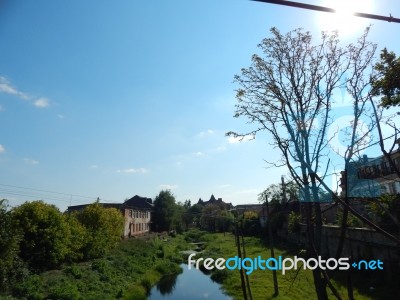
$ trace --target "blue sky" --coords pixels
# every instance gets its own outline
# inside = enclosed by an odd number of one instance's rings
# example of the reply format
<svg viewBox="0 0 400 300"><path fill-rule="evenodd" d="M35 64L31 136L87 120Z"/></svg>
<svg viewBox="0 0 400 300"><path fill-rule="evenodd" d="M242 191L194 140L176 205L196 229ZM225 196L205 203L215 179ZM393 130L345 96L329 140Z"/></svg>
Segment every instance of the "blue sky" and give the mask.
<svg viewBox="0 0 400 300"><path fill-rule="evenodd" d="M255 140L239 143L224 136L226 131L246 131L245 120L233 118L235 99L233 76L250 64L251 55L257 51L257 45L273 25L283 32L302 27L316 35L338 22L322 13L244 0L162 1L98 1L64 1L44 0L6 1L0 3L0 198L8 198L13 206L28 200L42 199L63 209L69 205L89 202L98 197L103 201L119 202L136 194L154 198L161 189L171 188L178 201L208 199L213 194L235 204L257 202L257 195L270 184L280 182L280 176L287 174L285 169L268 169L264 160L276 161L280 154L269 145L268 135L259 135ZM356 19L346 23L341 18L343 40L350 41L363 31L362 25L374 24L369 40L378 43L378 49L385 47L400 54L399 24ZM400 17L400 3L394 0L353 2L359 11ZM304 3L330 5L333 1L309 0Z"/></svg>

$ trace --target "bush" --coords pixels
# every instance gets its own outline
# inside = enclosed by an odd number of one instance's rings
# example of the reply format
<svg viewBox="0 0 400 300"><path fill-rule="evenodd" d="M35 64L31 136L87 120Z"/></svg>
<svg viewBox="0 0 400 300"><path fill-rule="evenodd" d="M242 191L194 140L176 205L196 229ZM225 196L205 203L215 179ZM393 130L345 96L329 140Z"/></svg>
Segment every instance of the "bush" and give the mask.
<svg viewBox="0 0 400 300"><path fill-rule="evenodd" d="M211 277L212 280L217 283L222 284L225 279L228 278L228 271L225 269L221 270L217 269L216 270L212 272Z"/></svg>
<svg viewBox="0 0 400 300"><path fill-rule="evenodd" d="M72 275L73 278L78 279L82 278L82 273L81 269L77 266L69 266L71 267L67 267L64 271L67 275Z"/></svg>
<svg viewBox="0 0 400 300"><path fill-rule="evenodd" d="M44 296L42 292L41 293L42 282L41 278L37 275L33 275L28 278L22 282L15 284L12 291L13 295L14 296L20 299L30 299L28 300L44 299Z"/></svg>
<svg viewBox="0 0 400 300"><path fill-rule="evenodd" d="M172 274L178 274L182 272L182 269L177 265L172 262L168 261L162 261L156 266L156 270L161 274L163 275Z"/></svg>
<svg viewBox="0 0 400 300"><path fill-rule="evenodd" d="M132 287L124 294L123 299L132 300L147 300L148 297L147 296L146 291L144 287L140 285L136 285Z"/></svg>
<svg viewBox="0 0 400 300"><path fill-rule="evenodd" d="M47 299L71 300L78 299L80 295L76 285L70 282L65 282L61 285L57 285L54 287L50 288L50 290Z"/></svg>
<svg viewBox="0 0 400 300"><path fill-rule="evenodd" d="M196 242L200 241L200 239L208 232L200 230L196 228L188 231L184 234L185 238L184 237L185 241L190 242Z"/></svg>

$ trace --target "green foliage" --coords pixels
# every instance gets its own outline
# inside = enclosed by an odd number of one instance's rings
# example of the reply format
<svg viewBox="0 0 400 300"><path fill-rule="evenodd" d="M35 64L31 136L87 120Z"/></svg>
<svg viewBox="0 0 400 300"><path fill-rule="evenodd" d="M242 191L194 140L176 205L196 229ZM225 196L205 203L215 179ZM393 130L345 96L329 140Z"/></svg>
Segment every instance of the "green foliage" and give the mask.
<svg viewBox="0 0 400 300"><path fill-rule="evenodd" d="M163 275L174 274L178 274L182 272L182 269L176 264L170 261L166 260L162 261L158 264L157 264L155 269L160 273Z"/></svg>
<svg viewBox="0 0 400 300"><path fill-rule="evenodd" d="M153 223L156 231L167 231L171 230L176 217L176 207L175 198L171 191L167 190L162 190L156 197L153 203L154 205L154 221Z"/></svg>
<svg viewBox="0 0 400 300"><path fill-rule="evenodd" d="M95 203L88 206L82 211L76 213L75 216L81 225L83 225L86 230L86 235L78 225L74 226L75 230L83 235L78 239L85 238L86 242L83 246L83 254L85 259L100 257L106 254L108 251L116 246L122 235L124 226L124 218L118 210L114 208L103 208L100 203Z"/></svg>
<svg viewBox="0 0 400 300"><path fill-rule="evenodd" d="M132 300L147 300L148 297L147 296L146 290L143 286L139 285L134 285L136 286L132 286L124 296L123 299Z"/></svg>
<svg viewBox="0 0 400 300"><path fill-rule="evenodd" d="M27 272L22 262L18 256L20 237L13 223L12 217L10 211L7 210L7 200L0 200L0 292L7 291L12 283L13 282L23 279Z"/></svg>
<svg viewBox="0 0 400 300"><path fill-rule="evenodd" d="M192 229L186 232L185 231L184 237L185 241L190 242L197 242L201 241L203 236L208 232L204 231L203 231L197 228L192 228Z"/></svg>
<svg viewBox="0 0 400 300"><path fill-rule="evenodd" d="M61 284L59 284L50 288L49 295L48 293L47 299L71 300L79 299L80 295L77 286L73 283L69 281L66 281Z"/></svg>
<svg viewBox="0 0 400 300"><path fill-rule="evenodd" d="M223 207L216 204L207 204L202 210L200 221L200 227L205 230L213 232L224 232L232 230L234 217L232 213L223 208Z"/></svg>
<svg viewBox="0 0 400 300"><path fill-rule="evenodd" d="M382 96L381 101L381 106L387 108L400 105L400 58L396 58L395 52L390 52L385 48L381 51L380 60L375 66L375 70L378 71L378 78L372 79L372 85L373 89L372 91L375 96Z"/></svg>
<svg viewBox="0 0 400 300"><path fill-rule="evenodd" d="M83 260L84 256L83 248L85 247L89 238L88 233L84 225L80 223L74 214L70 214L66 213L68 214L64 214L64 219L68 225L70 237L68 240L68 247L70 250L66 257L66 262L71 262Z"/></svg>
<svg viewBox="0 0 400 300"><path fill-rule="evenodd" d="M190 222L191 223L198 227L200 227L200 220L203 209L203 206L199 204L196 204L192 206L187 210L187 217L189 218Z"/></svg>
<svg viewBox="0 0 400 300"><path fill-rule="evenodd" d="M13 209L12 215L16 229L20 232L22 238L20 242L20 256L24 261L28 263L30 267L36 270L44 270L59 267L64 261L70 250L68 246L70 244L69 239L71 238L68 226L63 216L55 206L47 204L41 201L34 201L32 202L27 202L18 207Z"/></svg>
<svg viewBox="0 0 400 300"><path fill-rule="evenodd" d="M65 274L68 274L72 276L73 278L78 279L82 278L82 272L81 268L78 267L74 265L69 267L68 267L64 270Z"/></svg>
<svg viewBox="0 0 400 300"><path fill-rule="evenodd" d="M141 280L141 285L145 288L147 296L148 294L149 296L150 291L152 287L152 283L150 279L146 277Z"/></svg>
<svg viewBox="0 0 400 300"><path fill-rule="evenodd" d="M31 275L30 277L25 280L21 282L16 283L13 287L13 296L22 299L39 300L44 299L44 295L42 291L41 292L42 281L41 277L37 275Z"/></svg>
<svg viewBox="0 0 400 300"><path fill-rule="evenodd" d="M105 257L82 263L69 265L60 270L46 271L38 275L32 275L22 282L15 282L12 290L13 296L19 299L122 299L147 299L148 293L152 286L158 282L163 274L177 274L181 272L176 251L177 247L188 248L183 236L179 235L175 238L168 238L168 241L137 239L121 240L116 248L111 250ZM161 247L165 254L165 258L157 258L156 251Z"/></svg>
<svg viewBox="0 0 400 300"><path fill-rule="evenodd" d="M242 231L244 235L249 236L253 236L258 235L261 231L260 223L259 218L257 213L253 211L245 211L243 214Z"/></svg>
<svg viewBox="0 0 400 300"><path fill-rule="evenodd" d="M359 228L363 227L363 222L360 220L350 212L349 211L347 218L347 220L346 225L349 227ZM344 210L340 209L337 214L337 224L341 225L342 224L343 216L343 211Z"/></svg>
<svg viewBox="0 0 400 300"><path fill-rule="evenodd" d="M368 206L368 209L377 220L378 225L383 228L390 231L395 232L400 230L400 195L382 194L378 199L374 199Z"/></svg>
<svg viewBox="0 0 400 300"><path fill-rule="evenodd" d="M215 282L216 282L220 284L222 283L228 278L229 272L227 269L223 269L223 270L216 269L216 270L212 272L211 277L211 279Z"/></svg>
<svg viewBox="0 0 400 300"><path fill-rule="evenodd" d="M289 215L288 226L288 231L291 233L296 233L300 231L300 227L301 215L296 213L292 211Z"/></svg>

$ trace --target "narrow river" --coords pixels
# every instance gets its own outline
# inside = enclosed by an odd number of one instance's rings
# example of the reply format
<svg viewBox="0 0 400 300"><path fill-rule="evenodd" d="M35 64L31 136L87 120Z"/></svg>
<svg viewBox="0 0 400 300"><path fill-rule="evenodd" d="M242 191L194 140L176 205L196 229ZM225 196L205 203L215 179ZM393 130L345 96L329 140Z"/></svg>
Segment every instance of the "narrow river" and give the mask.
<svg viewBox="0 0 400 300"><path fill-rule="evenodd" d="M219 284L212 281L209 275L203 274L200 270L194 269L188 270L188 266L182 263L181 267L184 271L176 276L168 276L163 278L157 285L153 287L150 293L149 300L165 300L169 299L180 300L185 300L189 299L194 300L198 299L217 300L230 300L233 299L223 293Z"/></svg>

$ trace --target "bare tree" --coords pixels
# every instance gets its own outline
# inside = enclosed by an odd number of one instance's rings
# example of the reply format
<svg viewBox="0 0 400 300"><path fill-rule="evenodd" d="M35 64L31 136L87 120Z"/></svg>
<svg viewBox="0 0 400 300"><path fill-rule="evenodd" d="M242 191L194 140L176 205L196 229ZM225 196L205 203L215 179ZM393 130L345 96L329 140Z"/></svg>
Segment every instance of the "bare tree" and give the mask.
<svg viewBox="0 0 400 300"><path fill-rule="evenodd" d="M320 252L322 222L319 190L321 183L318 178L324 179L330 164L329 156L330 152L328 130L334 118L332 110L334 90L345 86L354 100L354 110L353 133L349 135L352 140L346 155L348 160L355 154L370 130L360 135L358 128L361 116L365 111L366 100L361 91L367 87L366 75L376 46L366 41L368 29L355 45L351 44L344 47L340 45L337 33L322 33L320 41L314 46L310 33L298 29L283 35L275 28L271 28L272 37L264 39L259 46L262 51L262 57L256 54L252 55L252 65L248 68L243 68L240 75L234 77L240 87L237 91L236 117L245 117L249 123L255 125L255 129L245 133L228 132L227 135L242 138L248 135L255 135L266 130L272 137L272 145L281 152L281 162L271 164L275 166L285 165L300 189L304 203L307 228L308 250L310 257L317 257ZM318 268L313 271L315 288L318 299L327 299L326 284L330 287L333 293L339 298L341 297L330 283L328 275L325 271Z"/></svg>

